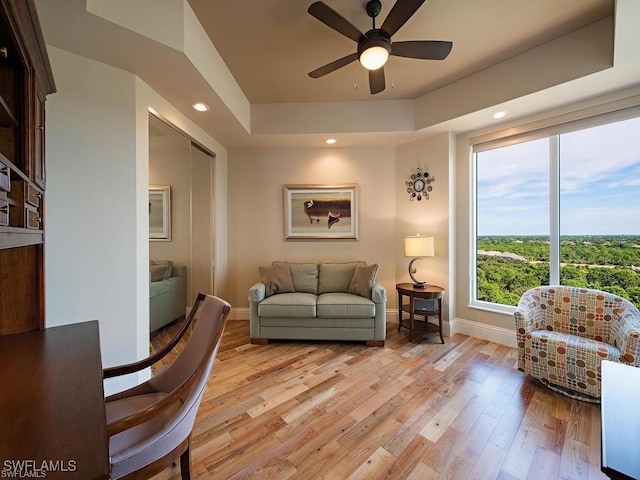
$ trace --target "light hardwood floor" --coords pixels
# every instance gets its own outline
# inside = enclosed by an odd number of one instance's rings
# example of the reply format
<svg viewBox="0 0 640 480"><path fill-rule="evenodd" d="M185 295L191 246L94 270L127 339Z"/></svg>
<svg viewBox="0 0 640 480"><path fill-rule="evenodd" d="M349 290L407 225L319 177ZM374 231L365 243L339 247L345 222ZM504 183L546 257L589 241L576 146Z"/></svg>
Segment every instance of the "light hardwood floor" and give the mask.
<svg viewBox="0 0 640 480"><path fill-rule="evenodd" d="M600 471L600 406L573 400L551 391L515 369L516 349L459 334L446 338L443 346L436 337L410 343L406 330L397 333L397 324L389 323L385 348L368 347L358 343L324 342L274 342L264 346L249 344L248 321L229 321L195 424L192 439L193 479L426 479L606 479ZM152 338L152 346L161 344L174 332L176 325ZM178 467L161 472L155 479L179 479Z"/></svg>

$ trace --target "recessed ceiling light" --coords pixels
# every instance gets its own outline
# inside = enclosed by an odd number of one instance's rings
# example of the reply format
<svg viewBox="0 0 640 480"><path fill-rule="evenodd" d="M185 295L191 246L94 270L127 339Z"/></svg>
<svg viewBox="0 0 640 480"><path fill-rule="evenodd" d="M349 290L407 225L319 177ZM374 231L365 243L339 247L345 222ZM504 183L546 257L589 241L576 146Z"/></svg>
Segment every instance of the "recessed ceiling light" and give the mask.
<svg viewBox="0 0 640 480"><path fill-rule="evenodd" d="M335 139L331 138L326 140L326 143L331 145L336 143L338 141Z"/></svg>
<svg viewBox="0 0 640 480"><path fill-rule="evenodd" d="M198 111L203 112L207 111L210 109L209 106L203 103L195 103L194 105L193 103L193 108Z"/></svg>
<svg viewBox="0 0 640 480"><path fill-rule="evenodd" d="M493 118L495 119L499 119L502 118L506 116L508 112L506 111L498 111L493 114Z"/></svg>

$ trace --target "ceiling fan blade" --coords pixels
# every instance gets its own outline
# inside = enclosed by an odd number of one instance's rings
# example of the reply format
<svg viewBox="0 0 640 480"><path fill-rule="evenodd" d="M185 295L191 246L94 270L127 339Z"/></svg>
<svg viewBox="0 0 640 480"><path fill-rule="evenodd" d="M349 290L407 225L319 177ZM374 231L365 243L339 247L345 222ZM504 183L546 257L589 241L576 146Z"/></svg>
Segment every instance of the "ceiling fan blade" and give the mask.
<svg viewBox="0 0 640 480"><path fill-rule="evenodd" d="M384 67L380 67L379 69L375 70L369 70L369 78L370 90L371 94L376 94L382 92L385 88L385 80Z"/></svg>
<svg viewBox="0 0 640 480"><path fill-rule="evenodd" d="M319 78L349 64L358 58L358 53L353 53L334 61L319 68L309 73L308 75L313 78Z"/></svg>
<svg viewBox="0 0 640 480"><path fill-rule="evenodd" d="M309 6L308 13L316 18L326 25L347 37L357 42L358 42L363 35L363 33L346 19L322 1L317 1Z"/></svg>
<svg viewBox="0 0 640 480"><path fill-rule="evenodd" d="M437 60L443 60L448 56L452 48L453 43L449 41L404 41L402 42L393 42L391 54L396 56L420 59Z"/></svg>
<svg viewBox="0 0 640 480"><path fill-rule="evenodd" d="M397 0L380 28L389 36L391 36L397 32L409 19L426 0Z"/></svg>

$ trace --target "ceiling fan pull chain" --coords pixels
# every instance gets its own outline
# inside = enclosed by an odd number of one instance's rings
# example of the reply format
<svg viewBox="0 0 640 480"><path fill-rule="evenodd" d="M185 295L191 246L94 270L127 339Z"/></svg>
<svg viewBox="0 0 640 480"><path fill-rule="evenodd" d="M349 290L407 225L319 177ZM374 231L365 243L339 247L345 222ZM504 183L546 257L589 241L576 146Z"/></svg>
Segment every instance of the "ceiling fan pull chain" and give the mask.
<svg viewBox="0 0 640 480"><path fill-rule="evenodd" d="M355 62L353 63L354 67L353 71L354 73L354 90L357 90L358 86L357 85L357 81L358 65L357 67L358 62Z"/></svg>
<svg viewBox="0 0 640 480"><path fill-rule="evenodd" d="M391 87L392 89L395 87L394 78L394 70L395 62L393 58L392 57L391 64Z"/></svg>

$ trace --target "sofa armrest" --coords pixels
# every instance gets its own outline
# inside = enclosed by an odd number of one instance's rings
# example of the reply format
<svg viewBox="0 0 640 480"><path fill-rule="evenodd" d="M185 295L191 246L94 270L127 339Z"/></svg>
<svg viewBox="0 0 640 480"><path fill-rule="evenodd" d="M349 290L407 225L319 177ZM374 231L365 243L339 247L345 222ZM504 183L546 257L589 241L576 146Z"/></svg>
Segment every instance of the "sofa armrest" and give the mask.
<svg viewBox="0 0 640 480"><path fill-rule="evenodd" d="M375 311L374 341L381 342L380 345L383 345L386 338L386 308L387 296L385 288L380 283L375 283L372 289L372 294L371 299L376 304Z"/></svg>
<svg viewBox="0 0 640 480"><path fill-rule="evenodd" d="M248 295L248 299L250 303L258 303L265 299L266 293L266 286L261 282L259 282L250 287Z"/></svg>
<svg viewBox="0 0 640 480"><path fill-rule="evenodd" d="M613 326L610 343L615 346L620 350L620 361L635 366L640 366L640 312L635 307L622 313Z"/></svg>
<svg viewBox="0 0 640 480"><path fill-rule="evenodd" d="M149 287L149 324L150 332L154 331L186 314L186 277L182 276L174 276L167 279L152 283Z"/></svg>
<svg viewBox="0 0 640 480"><path fill-rule="evenodd" d="M374 303L379 304L386 304L387 300L387 296L385 288L379 283L374 283L372 290L372 294L371 298Z"/></svg>
<svg viewBox="0 0 640 480"><path fill-rule="evenodd" d="M186 277L186 266L173 266L172 271L171 277Z"/></svg>
<svg viewBox="0 0 640 480"><path fill-rule="evenodd" d="M259 282L250 287L248 295L248 299L250 303L249 315L250 325L250 338L253 339L261 338L261 329L260 320L258 314L258 304L266 298L266 286L261 282Z"/></svg>

